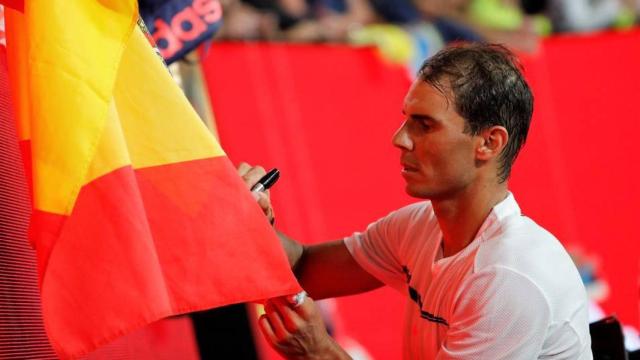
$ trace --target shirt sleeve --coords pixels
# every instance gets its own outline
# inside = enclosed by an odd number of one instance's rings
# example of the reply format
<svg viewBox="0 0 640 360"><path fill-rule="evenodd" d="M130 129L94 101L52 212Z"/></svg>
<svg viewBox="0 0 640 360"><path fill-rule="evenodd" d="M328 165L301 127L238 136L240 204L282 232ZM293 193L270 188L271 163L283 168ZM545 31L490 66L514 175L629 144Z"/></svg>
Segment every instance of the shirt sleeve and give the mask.
<svg viewBox="0 0 640 360"><path fill-rule="evenodd" d="M350 236L344 239L345 245L358 264L366 271L384 283L406 294L406 277L402 270L402 266L398 258L399 234L398 223L398 219L395 219L395 213L391 214L369 225L365 232L357 232Z"/></svg>
<svg viewBox="0 0 640 360"><path fill-rule="evenodd" d="M437 360L452 359L536 359L541 350L551 316L548 302L541 289L526 276L506 267L495 266L474 274L466 280L458 292L450 322L450 327L445 341L437 356Z"/></svg>

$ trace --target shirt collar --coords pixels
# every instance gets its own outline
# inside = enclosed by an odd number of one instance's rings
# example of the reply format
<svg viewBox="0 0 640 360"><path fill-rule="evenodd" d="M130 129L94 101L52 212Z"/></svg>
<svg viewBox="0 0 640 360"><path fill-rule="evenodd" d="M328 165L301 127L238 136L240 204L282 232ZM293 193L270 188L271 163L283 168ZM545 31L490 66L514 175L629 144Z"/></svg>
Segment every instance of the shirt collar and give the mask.
<svg viewBox="0 0 640 360"><path fill-rule="evenodd" d="M501 221L510 216L515 215L521 215L521 211L520 208L511 192L508 192L507 197L499 203L493 207L491 214L494 214L498 221Z"/></svg>
<svg viewBox="0 0 640 360"><path fill-rule="evenodd" d="M514 215L521 215L521 211L520 208L511 192L508 192L507 197L497 204L495 205L479 230L476 237L481 236L488 230L494 227L493 225L498 225L502 223L505 219Z"/></svg>

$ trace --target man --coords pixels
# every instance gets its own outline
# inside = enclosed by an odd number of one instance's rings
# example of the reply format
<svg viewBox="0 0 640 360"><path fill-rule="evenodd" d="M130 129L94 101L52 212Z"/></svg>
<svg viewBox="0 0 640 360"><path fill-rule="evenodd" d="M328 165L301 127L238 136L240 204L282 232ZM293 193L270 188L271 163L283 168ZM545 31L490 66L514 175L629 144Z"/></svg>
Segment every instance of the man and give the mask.
<svg viewBox="0 0 640 360"><path fill-rule="evenodd" d="M407 194L426 200L404 207L371 224L365 231L337 241L311 246L303 246L283 235L282 240L292 266L303 288L316 299L361 293L386 284L408 295L404 342L404 359L591 359L585 291L573 263L556 238L522 214L507 185L512 165L527 135L533 107L533 98L512 54L498 45L466 44L445 49L425 62L405 98L403 110L405 121L393 137L393 143L399 150ZM260 320L261 329L274 348L288 358L349 358L326 334L311 299L296 308L283 299L274 299L267 304L266 313ZM249 187L264 173L263 169L243 164L238 169ZM269 217L273 217L268 195L264 194L257 199Z"/></svg>

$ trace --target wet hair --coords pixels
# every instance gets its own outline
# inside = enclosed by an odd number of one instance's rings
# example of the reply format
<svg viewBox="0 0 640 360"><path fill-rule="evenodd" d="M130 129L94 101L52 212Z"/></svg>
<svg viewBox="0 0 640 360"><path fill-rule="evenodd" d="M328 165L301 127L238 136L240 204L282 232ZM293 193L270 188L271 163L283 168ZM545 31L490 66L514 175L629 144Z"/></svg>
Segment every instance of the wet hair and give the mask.
<svg viewBox="0 0 640 360"><path fill-rule="evenodd" d="M499 178L502 183L509 177L512 165L526 140L533 111L533 95L521 72L522 68L514 54L501 45L477 43L461 43L444 49L425 61L418 72L418 77L441 92L454 103L455 109L466 121L465 132L475 136L483 130L496 125L505 127L509 135L509 139L499 158Z"/></svg>

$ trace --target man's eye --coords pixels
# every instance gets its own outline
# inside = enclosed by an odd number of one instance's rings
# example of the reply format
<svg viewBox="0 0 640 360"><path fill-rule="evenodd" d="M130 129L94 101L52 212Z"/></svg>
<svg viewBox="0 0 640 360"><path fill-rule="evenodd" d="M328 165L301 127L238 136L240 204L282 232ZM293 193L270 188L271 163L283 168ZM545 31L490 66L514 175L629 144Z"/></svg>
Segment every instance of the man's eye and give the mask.
<svg viewBox="0 0 640 360"><path fill-rule="evenodd" d="M427 132L432 130L432 124L427 120L423 119L409 118L408 121L410 128L417 132Z"/></svg>

